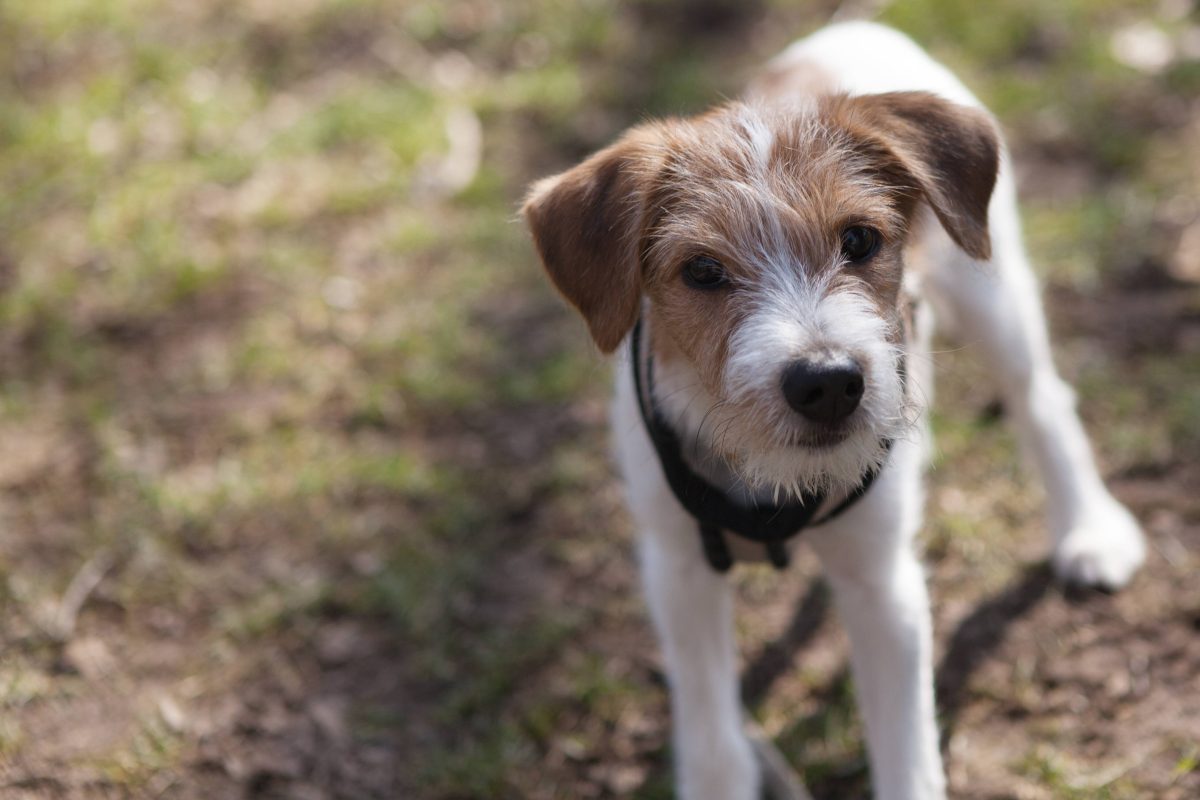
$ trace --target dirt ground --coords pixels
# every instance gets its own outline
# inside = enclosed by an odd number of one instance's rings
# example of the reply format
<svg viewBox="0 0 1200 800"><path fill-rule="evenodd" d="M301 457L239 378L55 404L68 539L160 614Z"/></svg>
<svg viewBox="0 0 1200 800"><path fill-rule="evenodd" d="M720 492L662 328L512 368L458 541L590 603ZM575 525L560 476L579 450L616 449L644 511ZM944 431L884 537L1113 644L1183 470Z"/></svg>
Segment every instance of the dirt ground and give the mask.
<svg viewBox="0 0 1200 800"><path fill-rule="evenodd" d="M736 88L770 53L831 17L838 3L380 2L49 2L0 10L0 238L0 516L0 794L2 798L670 798L669 717L659 656L639 597L630 526L607 455L607 366L545 283L513 211L528 180L571 163L647 114L694 112ZM1108 482L1144 523L1151 545L1146 569L1120 594L1063 590L1047 570L1037 481L1022 462L969 345L941 342L927 523L921 539L934 601L939 713L953 798L1189 798L1200 796L1200 240L1200 23L1194 3L971 4L960 0L878 4L883 19L910 32L962 72L994 108L1009 135L1062 370L1074 384ZM782 574L752 566L736 571L745 703L818 797L864 798L870 789L844 639L810 554Z"/></svg>

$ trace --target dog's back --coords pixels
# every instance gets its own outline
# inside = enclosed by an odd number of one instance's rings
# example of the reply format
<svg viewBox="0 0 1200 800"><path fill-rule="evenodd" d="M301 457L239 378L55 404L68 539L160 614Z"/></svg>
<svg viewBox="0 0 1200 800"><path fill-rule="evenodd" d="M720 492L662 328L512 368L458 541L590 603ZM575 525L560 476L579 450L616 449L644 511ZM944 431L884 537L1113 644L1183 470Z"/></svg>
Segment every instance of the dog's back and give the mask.
<svg viewBox="0 0 1200 800"><path fill-rule="evenodd" d="M786 99L771 89L771 85L799 88L804 84L815 86L817 73L823 77L827 90L863 94L903 91L929 91L960 104L982 108L980 101L947 68L935 61L911 39L896 30L871 22L848 22L826 28L796 42L771 61L764 72L765 81L757 81L750 89L765 99ZM806 76L797 83L796 76Z"/></svg>

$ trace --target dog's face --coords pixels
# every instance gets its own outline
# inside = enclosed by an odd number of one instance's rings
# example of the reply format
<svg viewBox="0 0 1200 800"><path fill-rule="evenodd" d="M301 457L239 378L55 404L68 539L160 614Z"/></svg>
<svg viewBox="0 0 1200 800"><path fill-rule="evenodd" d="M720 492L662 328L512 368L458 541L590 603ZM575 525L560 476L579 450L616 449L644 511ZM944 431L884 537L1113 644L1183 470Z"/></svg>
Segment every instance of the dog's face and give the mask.
<svg viewBox="0 0 1200 800"><path fill-rule="evenodd" d="M656 367L656 399L669 420L720 454L747 482L797 490L852 485L884 455L883 442L908 426L903 378L900 294L905 240L920 202L926 202L958 245L977 259L989 256L986 213L998 166L998 140L986 115L918 92L854 97L834 96L789 112L732 104L696 118L645 124L575 168L536 185L524 210L548 273L586 320L596 342L606 353L616 348L641 313L646 315Z"/></svg>

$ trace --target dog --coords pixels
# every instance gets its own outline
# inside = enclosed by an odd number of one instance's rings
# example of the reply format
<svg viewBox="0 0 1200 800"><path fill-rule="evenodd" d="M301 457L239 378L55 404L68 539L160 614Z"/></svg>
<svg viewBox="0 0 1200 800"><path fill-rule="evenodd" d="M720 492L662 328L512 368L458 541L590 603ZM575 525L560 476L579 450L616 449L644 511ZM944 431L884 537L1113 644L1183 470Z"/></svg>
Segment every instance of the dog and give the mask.
<svg viewBox="0 0 1200 800"><path fill-rule="evenodd" d="M851 643L851 664L878 798L944 798L945 782L936 729L929 599L914 544L922 513L922 469L928 448L923 405L930 395L929 344L934 319L945 322L986 361L1008 415L1045 483L1051 560L1061 581L1115 589L1127 583L1146 555L1141 527L1103 485L1069 387L1055 371L1035 278L1022 243L1011 165L993 118L962 83L903 34L874 23L837 23L793 44L767 66L742 97L696 117L646 122L570 170L534 184L522 209L548 278L583 318L599 350L619 356L612 419L616 453L636 527L645 593L663 651L670 691L677 790L687 800L748 800L759 796L762 777L741 723L731 589L723 573L736 557L765 556L781 567L799 541L817 553Z"/></svg>

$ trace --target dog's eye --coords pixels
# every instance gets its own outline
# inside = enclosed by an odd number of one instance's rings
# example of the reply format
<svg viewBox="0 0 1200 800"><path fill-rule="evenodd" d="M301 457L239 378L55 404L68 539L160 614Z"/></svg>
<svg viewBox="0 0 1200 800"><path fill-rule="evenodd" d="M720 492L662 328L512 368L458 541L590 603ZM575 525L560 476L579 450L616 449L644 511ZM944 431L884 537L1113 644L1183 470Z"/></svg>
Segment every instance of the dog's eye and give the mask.
<svg viewBox="0 0 1200 800"><path fill-rule="evenodd" d="M876 254L882 241L878 232L868 227L855 225L847 228L843 232L841 238L841 251L843 256L852 263L864 263Z"/></svg>
<svg viewBox="0 0 1200 800"><path fill-rule="evenodd" d="M727 284L728 280L723 266L714 258L707 256L699 256L689 260L684 266L682 274L685 283L692 288L707 290L717 289Z"/></svg>

